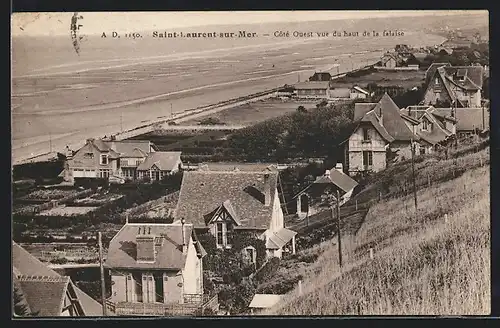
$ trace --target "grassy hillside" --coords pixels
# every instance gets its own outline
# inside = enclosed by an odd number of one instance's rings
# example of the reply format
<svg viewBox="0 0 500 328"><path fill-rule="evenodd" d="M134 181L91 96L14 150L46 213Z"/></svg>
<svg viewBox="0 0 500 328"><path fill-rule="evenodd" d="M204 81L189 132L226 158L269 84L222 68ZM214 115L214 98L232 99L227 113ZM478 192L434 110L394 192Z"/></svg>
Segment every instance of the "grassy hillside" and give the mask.
<svg viewBox="0 0 500 328"><path fill-rule="evenodd" d="M489 183L489 147L473 153L456 153L460 157L437 161L429 157L417 164L418 210L415 211L411 192L405 194L406 185L400 184L397 191L390 188L384 192L385 197L371 207L360 230L353 236L345 236L342 244L344 265L341 274L338 264L338 252L335 238L300 252L288 265L288 273L284 267L276 275L303 277L302 294L296 288L288 294L282 302L267 314L288 315L444 315L488 314L490 310L490 210ZM384 172L366 186L366 191L359 194L360 198L368 198L377 192L381 184L387 185L388 172ZM403 163L395 168L391 177L406 181L407 169ZM370 246L374 252L374 258L370 260L369 253ZM398 186L395 180L391 186Z"/></svg>

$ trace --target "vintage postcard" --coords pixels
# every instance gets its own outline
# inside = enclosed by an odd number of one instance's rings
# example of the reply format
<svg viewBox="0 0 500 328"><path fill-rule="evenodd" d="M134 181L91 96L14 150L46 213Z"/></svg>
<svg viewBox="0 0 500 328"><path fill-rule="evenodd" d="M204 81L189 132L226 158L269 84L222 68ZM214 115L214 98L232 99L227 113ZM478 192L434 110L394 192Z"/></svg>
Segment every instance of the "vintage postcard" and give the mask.
<svg viewBox="0 0 500 328"><path fill-rule="evenodd" d="M12 13L12 223L13 317L227 316L394 315L488 315L490 311L490 260L489 31L487 11L416 11L123 12Z"/></svg>

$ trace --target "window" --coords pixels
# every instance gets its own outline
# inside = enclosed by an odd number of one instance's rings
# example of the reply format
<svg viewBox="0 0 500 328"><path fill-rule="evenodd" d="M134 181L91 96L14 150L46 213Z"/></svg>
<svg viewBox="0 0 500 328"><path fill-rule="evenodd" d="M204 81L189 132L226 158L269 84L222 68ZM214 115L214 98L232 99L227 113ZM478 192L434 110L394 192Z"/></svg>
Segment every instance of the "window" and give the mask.
<svg viewBox="0 0 500 328"><path fill-rule="evenodd" d="M92 153L84 153L84 158L87 159L92 159L94 158L94 154Z"/></svg>
<svg viewBox="0 0 500 328"><path fill-rule="evenodd" d="M425 119L423 119L422 124L422 130L423 130L427 131L428 127L428 121Z"/></svg>
<svg viewBox="0 0 500 328"><path fill-rule="evenodd" d="M424 147L420 147L420 153L421 155L425 155L425 148Z"/></svg>
<svg viewBox="0 0 500 328"><path fill-rule="evenodd" d="M100 164L103 165L108 165L108 155L106 154L102 154L100 157Z"/></svg>
<svg viewBox="0 0 500 328"><path fill-rule="evenodd" d="M362 129L363 131L363 141L370 141L370 138L368 128L364 128Z"/></svg>
<svg viewBox="0 0 500 328"><path fill-rule="evenodd" d="M436 77L435 80L435 85L439 85L439 78Z"/></svg>
<svg viewBox="0 0 500 328"><path fill-rule="evenodd" d="M223 246L223 223L216 223L216 240L217 246Z"/></svg>
<svg viewBox="0 0 500 328"><path fill-rule="evenodd" d="M231 245L233 240L233 225L230 223L221 222L217 222L216 225L216 242L218 247L227 247Z"/></svg>
<svg viewBox="0 0 500 328"><path fill-rule="evenodd" d="M367 167L368 166L372 166L373 164L373 153L369 151L363 151L363 166Z"/></svg>
<svg viewBox="0 0 500 328"><path fill-rule="evenodd" d="M102 178L109 178L110 174L110 170L102 169L100 169L99 172L99 177Z"/></svg>

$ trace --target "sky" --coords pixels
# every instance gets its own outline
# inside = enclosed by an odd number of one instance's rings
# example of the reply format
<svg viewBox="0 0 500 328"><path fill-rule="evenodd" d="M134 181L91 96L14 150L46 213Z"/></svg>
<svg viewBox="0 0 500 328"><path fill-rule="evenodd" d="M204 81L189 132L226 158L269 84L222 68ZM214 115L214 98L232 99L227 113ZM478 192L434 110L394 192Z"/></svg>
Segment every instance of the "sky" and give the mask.
<svg viewBox="0 0 500 328"><path fill-rule="evenodd" d="M156 30L211 25L252 24L278 22L301 22L319 20L356 19L382 17L393 17L431 15L448 15L470 13L474 12L487 15L487 10L477 11L456 10L440 11L421 10L417 11L282 11L198 12L83 12L78 14L84 18L78 23L82 24L86 35L99 34L113 30L120 32L127 32ZM36 36L67 35L69 32L72 13L45 13L12 13L11 28L11 36Z"/></svg>

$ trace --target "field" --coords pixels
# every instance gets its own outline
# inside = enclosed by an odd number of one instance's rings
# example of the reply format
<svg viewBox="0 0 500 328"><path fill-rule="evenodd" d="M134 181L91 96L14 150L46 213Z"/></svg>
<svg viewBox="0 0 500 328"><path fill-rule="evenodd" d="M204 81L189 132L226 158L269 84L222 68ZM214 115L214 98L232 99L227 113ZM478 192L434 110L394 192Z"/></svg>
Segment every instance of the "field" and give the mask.
<svg viewBox="0 0 500 328"><path fill-rule="evenodd" d="M78 190L73 189L40 189L33 191L22 198L28 200L35 200L46 201L55 200L75 195L78 193Z"/></svg>
<svg viewBox="0 0 500 328"><path fill-rule="evenodd" d="M36 214L38 216L59 216L64 217L79 216L89 214L99 208L95 206L59 206L46 210L42 211Z"/></svg>
<svg viewBox="0 0 500 328"><path fill-rule="evenodd" d="M266 100L255 102L225 110L214 114L209 115L205 118L213 118L225 124L233 124L250 125L291 112L295 111L299 106L303 106L307 109L315 107L316 102L304 102L289 100L284 101L277 99L272 99L270 100ZM180 123L182 125L196 125L202 120L198 119L196 120L191 120Z"/></svg>
<svg viewBox="0 0 500 328"><path fill-rule="evenodd" d="M379 86L400 86L409 89L422 84L425 78L425 70L421 70L417 71L395 72L374 72L358 77L345 77L335 80L332 87L350 87L355 84L365 87L371 83L375 83Z"/></svg>
<svg viewBox="0 0 500 328"><path fill-rule="evenodd" d="M413 194L397 196L393 194L371 207L360 230L354 235L342 237L344 267L339 271L336 237L303 251L292 259L282 265L276 276L274 289L294 289L268 314L285 315L483 315L490 313L490 241L489 148L478 151L440 162L428 157L418 164L419 183L417 192L418 210L414 211ZM453 166L446 179L440 172L446 166ZM302 292L294 287L299 279L303 279ZM407 168L397 173L396 178L408 175ZM270 281L262 290L272 288ZM375 256L370 260L370 247Z"/></svg>

